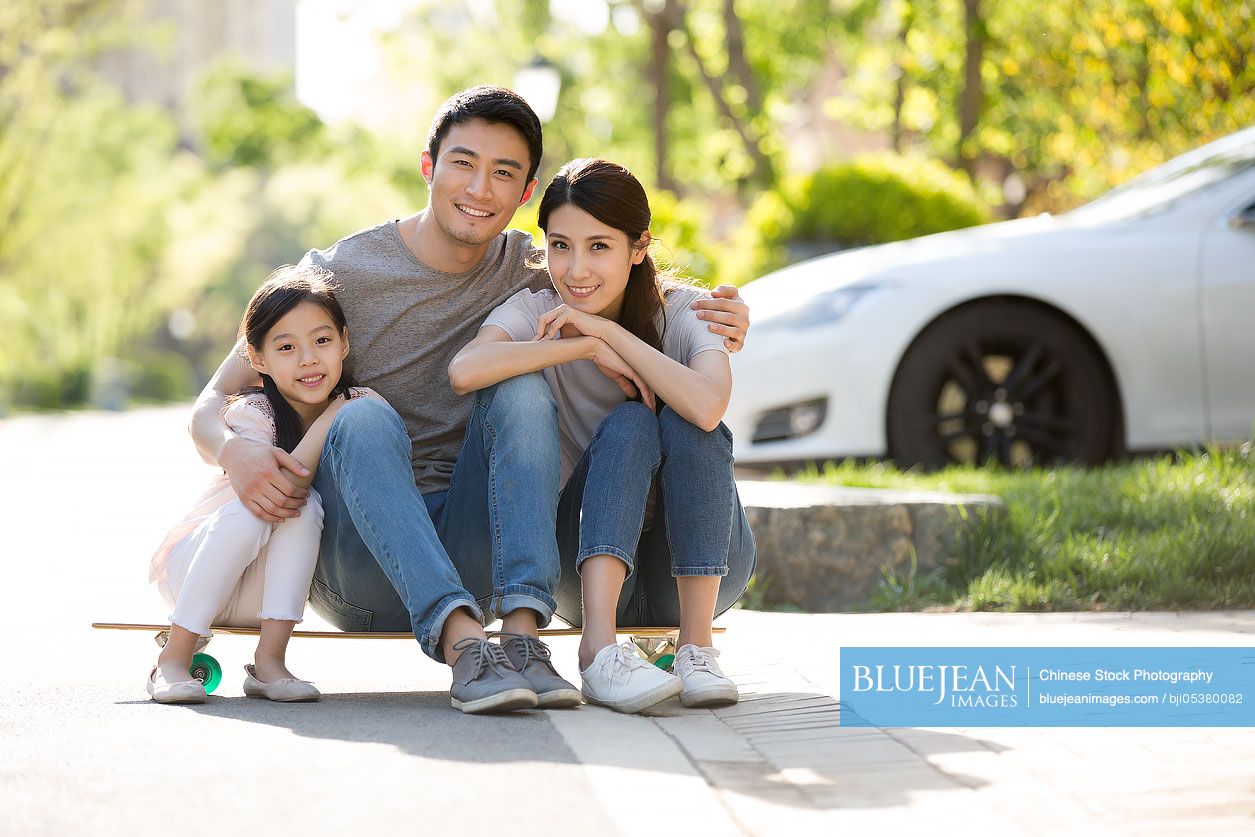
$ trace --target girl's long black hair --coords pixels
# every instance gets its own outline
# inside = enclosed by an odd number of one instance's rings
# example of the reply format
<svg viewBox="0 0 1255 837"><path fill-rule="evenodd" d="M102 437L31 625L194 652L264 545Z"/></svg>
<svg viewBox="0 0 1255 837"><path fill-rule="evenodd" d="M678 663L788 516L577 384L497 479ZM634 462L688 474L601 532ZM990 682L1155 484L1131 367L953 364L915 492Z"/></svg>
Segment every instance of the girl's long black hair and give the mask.
<svg viewBox="0 0 1255 837"><path fill-rule="evenodd" d="M340 334L346 331L346 317L334 293L333 274L325 269L310 265L299 266L285 265L272 272L249 301L240 328L240 335L255 351L260 352L266 336L281 318L302 303L309 302L325 309ZM302 424L298 414L282 395L270 375L260 373L262 387L248 387L233 396L232 401L250 394L262 393L267 398L274 414L277 446L288 452L292 452L303 436ZM345 396L353 384L347 371L343 371L332 391L331 398Z"/></svg>

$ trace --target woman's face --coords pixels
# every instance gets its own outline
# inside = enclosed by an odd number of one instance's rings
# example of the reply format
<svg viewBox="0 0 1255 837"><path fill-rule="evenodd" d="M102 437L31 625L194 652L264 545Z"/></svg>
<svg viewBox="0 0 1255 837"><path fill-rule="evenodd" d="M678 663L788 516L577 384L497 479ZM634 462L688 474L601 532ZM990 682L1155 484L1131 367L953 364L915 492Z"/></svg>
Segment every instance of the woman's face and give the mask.
<svg viewBox="0 0 1255 837"><path fill-rule="evenodd" d="M625 233L602 223L573 204L566 204L550 213L546 234L548 270L553 284L565 303L572 308L613 319L618 319L632 265L641 263L647 252L648 233L638 242L630 242Z"/></svg>
<svg viewBox="0 0 1255 837"><path fill-rule="evenodd" d="M249 355L254 369L271 377L280 393L307 423L321 414L342 374L343 361L349 350L347 332L338 331L329 313L321 306L309 301L299 304L280 319L265 336L259 350L249 346Z"/></svg>

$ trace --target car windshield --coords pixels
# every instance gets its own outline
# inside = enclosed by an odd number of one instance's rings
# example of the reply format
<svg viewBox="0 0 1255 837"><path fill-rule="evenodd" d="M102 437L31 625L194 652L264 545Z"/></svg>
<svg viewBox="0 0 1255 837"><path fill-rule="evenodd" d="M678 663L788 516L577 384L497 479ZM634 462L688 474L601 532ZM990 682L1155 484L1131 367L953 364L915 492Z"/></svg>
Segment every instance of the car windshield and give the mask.
<svg viewBox="0 0 1255 837"><path fill-rule="evenodd" d="M1199 192L1255 167L1255 129L1249 129L1174 159L1141 175L1068 214L1071 219L1089 222L1126 219L1166 209L1185 196Z"/></svg>

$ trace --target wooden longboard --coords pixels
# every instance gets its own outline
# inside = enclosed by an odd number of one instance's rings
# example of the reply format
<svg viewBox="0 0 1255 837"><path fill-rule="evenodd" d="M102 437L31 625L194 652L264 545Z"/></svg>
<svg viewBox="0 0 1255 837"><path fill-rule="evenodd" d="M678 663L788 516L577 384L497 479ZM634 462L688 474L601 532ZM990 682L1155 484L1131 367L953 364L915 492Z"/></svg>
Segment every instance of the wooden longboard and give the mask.
<svg viewBox="0 0 1255 837"><path fill-rule="evenodd" d="M360 632L338 631L310 631L294 630L291 636L301 638L365 639L395 639L414 640L412 632ZM92 628L107 630L150 631L164 632L170 629L169 624L156 624L93 622ZM638 637L667 637L677 633L679 627L624 627L616 630L617 634ZM250 636L259 636L259 628L221 626L211 626L210 630L214 634ZM578 628L540 629L540 636L578 636L583 632ZM713 627L713 633L720 634L727 630L722 627Z"/></svg>
<svg viewBox="0 0 1255 837"><path fill-rule="evenodd" d="M629 636L639 652L651 663L665 669L669 668L674 658L678 629L674 627L619 628L615 633ZM212 693L222 680L222 666L213 656L199 651L210 641L206 637L197 643L198 652L193 657L189 673L204 684L207 693ZM412 632L374 632L298 631L292 633L292 637L305 638L353 639L392 639L415 640ZM94 629L156 632L156 642L164 646L171 626L164 624L96 622L91 624ZM222 626L211 626L210 630L213 635L259 636L259 628ZM578 636L582 631L577 628L540 629L541 636ZM713 633L723 633L726 629L715 626Z"/></svg>

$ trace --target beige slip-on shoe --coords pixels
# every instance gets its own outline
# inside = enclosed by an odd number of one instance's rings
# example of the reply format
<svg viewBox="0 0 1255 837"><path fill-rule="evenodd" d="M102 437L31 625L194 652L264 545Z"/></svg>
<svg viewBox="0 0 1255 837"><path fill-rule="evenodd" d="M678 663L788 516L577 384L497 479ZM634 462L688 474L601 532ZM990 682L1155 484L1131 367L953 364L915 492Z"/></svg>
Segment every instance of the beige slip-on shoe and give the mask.
<svg viewBox="0 0 1255 837"><path fill-rule="evenodd" d="M250 664L244 666L246 673L243 689L244 693L251 697L261 697L278 702L308 702L320 700L321 693L311 682L293 678L286 678L268 683L260 681L257 677L254 665Z"/></svg>
<svg viewBox="0 0 1255 837"><path fill-rule="evenodd" d="M150 673L146 687L149 695L154 701L164 704L181 704L204 703L208 699L203 683L198 680L192 680L172 682L167 681L158 667L154 667Z"/></svg>

